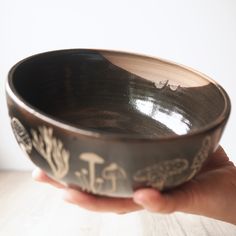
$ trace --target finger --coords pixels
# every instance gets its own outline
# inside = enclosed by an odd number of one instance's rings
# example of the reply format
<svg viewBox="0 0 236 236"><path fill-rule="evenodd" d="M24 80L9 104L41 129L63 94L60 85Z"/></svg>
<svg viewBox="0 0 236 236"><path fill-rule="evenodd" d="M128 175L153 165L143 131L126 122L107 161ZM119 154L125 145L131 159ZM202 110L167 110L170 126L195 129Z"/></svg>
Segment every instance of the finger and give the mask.
<svg viewBox="0 0 236 236"><path fill-rule="evenodd" d="M216 152L212 154L212 158L218 159L218 165L221 166L222 166L222 163L226 163L224 164L226 165L230 166L228 165L234 166L234 163L231 161L230 160L228 156L224 150L221 146L219 146L216 151Z"/></svg>
<svg viewBox="0 0 236 236"><path fill-rule="evenodd" d="M49 184L57 188L64 188L66 187L62 184L54 180L48 176L45 172L38 168L36 168L32 173L32 175L33 179L39 182L41 182Z"/></svg>
<svg viewBox="0 0 236 236"><path fill-rule="evenodd" d="M161 193L158 191L154 189L144 189L136 191L133 198L136 203L141 205L144 208L148 210L153 212L166 213L171 213L177 211L189 212L190 209L194 209L194 195L190 192L192 191L186 191L184 190L185 188L177 190L166 193Z"/></svg>
<svg viewBox="0 0 236 236"><path fill-rule="evenodd" d="M221 146L219 146L215 152L210 155L208 159L207 159L200 172L200 173L211 170L214 170L218 168L222 168L222 166L234 166L233 162L230 161L229 158Z"/></svg>
<svg viewBox="0 0 236 236"><path fill-rule="evenodd" d="M63 190L64 192L64 200L66 201L77 205L88 210L100 212L112 212L121 214L134 211L140 210L142 207L134 202L132 199L128 198L116 198L102 197L93 195L73 189L69 188Z"/></svg>

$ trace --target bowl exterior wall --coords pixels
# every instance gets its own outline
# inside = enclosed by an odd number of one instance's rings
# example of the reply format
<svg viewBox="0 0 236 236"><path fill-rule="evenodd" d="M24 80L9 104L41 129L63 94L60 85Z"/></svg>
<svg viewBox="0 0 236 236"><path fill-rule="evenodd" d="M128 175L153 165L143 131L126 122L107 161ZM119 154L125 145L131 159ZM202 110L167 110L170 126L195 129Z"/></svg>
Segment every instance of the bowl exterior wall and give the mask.
<svg viewBox="0 0 236 236"><path fill-rule="evenodd" d="M7 93L7 101L12 129L16 139L21 148L32 161L37 166L45 171L48 175L57 180L72 186L78 187L85 191L100 195L119 197L130 197L135 189L146 187L151 187L156 188L162 191L175 187L193 178L205 162L207 158L217 147L224 128L225 124L218 126L205 133L179 138L174 138L162 140L129 139L121 138L93 137L69 130L49 122L36 115L33 111L29 111L19 105Z"/></svg>

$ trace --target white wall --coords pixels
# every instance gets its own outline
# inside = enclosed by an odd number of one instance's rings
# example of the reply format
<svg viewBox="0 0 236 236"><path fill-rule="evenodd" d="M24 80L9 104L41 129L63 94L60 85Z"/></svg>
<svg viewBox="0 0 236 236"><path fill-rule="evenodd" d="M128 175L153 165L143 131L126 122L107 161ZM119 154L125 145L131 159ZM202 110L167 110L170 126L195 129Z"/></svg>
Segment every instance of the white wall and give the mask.
<svg viewBox="0 0 236 236"><path fill-rule="evenodd" d="M26 0L0 0L0 118L0 168L21 169L31 169L32 165L22 154L11 134L5 102L4 89L4 81L10 67L19 60L32 54L53 49L86 47L118 49L148 54L165 58L190 66L210 76L224 87L230 95L233 106L236 102L235 82L236 76L236 0L158 0L148 1L129 0L109 1L55 0L42 0L38 1ZM221 143L225 148L230 156L236 162L236 151L233 142L236 131L236 113L234 108L231 117Z"/></svg>

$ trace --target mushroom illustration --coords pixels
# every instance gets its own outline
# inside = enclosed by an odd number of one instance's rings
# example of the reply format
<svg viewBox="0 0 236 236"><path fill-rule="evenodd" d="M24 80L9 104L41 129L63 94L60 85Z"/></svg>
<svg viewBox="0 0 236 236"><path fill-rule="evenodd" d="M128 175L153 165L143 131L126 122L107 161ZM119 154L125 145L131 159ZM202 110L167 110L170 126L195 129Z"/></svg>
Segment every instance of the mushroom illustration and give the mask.
<svg viewBox="0 0 236 236"><path fill-rule="evenodd" d="M152 169L148 174L148 178L147 176L148 181L148 185L152 185L151 186L161 190L163 189L165 182L167 178L167 175L164 173L163 172L157 173L156 169Z"/></svg>
<svg viewBox="0 0 236 236"><path fill-rule="evenodd" d="M88 173L87 169L82 168L80 171L76 171L75 174L76 175L81 186L79 186L83 189L81 190L89 190L90 186L89 188Z"/></svg>
<svg viewBox="0 0 236 236"><path fill-rule="evenodd" d="M160 190L164 187L165 180L166 178L166 174L161 171L160 172L160 167L157 167L156 165L154 166L145 168L145 169L137 171L135 175L134 176L134 180L138 182L146 182L147 184Z"/></svg>
<svg viewBox="0 0 236 236"><path fill-rule="evenodd" d="M103 169L102 173L102 177L106 180L110 180L111 182L112 187L109 192L113 192L116 191L117 185L117 180L122 178L124 179L126 178L126 174L124 170L115 163L111 163L111 164Z"/></svg>
<svg viewBox="0 0 236 236"><path fill-rule="evenodd" d="M193 162L190 168L192 171L187 180L190 180L201 168L206 159L207 159L208 155L211 145L211 140L210 136L208 136L203 140L202 145L200 149L196 155L193 160Z"/></svg>
<svg viewBox="0 0 236 236"><path fill-rule="evenodd" d="M31 153L32 149L32 142L29 135L27 131L23 125L17 118L13 117L11 121L11 125L15 136L17 141L18 141L19 145L24 152L28 155Z"/></svg>
<svg viewBox="0 0 236 236"><path fill-rule="evenodd" d="M95 181L96 187L96 192L101 192L102 186L104 182L104 180L103 179L99 177L100 178L96 178L96 183Z"/></svg>
<svg viewBox="0 0 236 236"><path fill-rule="evenodd" d="M92 192L96 192L95 184L96 178L96 170L95 166L96 164L100 164L104 163L104 159L98 155L94 153L89 153L89 152L87 153L82 153L79 158L84 161L87 162L88 162L89 174L89 184Z"/></svg>
<svg viewBox="0 0 236 236"><path fill-rule="evenodd" d="M134 176L134 180L140 182L144 182L146 181L148 185L158 188L160 190L162 190L168 178L174 175L182 173L182 172L188 168L188 161L185 159L176 158L178 159L166 161L153 165L155 166L150 166L136 172Z"/></svg>

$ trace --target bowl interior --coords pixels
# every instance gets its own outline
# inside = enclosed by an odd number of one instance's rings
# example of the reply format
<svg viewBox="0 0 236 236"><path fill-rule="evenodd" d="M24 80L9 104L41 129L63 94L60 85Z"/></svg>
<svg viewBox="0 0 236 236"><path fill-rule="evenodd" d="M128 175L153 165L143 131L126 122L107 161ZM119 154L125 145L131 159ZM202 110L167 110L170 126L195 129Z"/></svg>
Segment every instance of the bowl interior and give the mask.
<svg viewBox="0 0 236 236"><path fill-rule="evenodd" d="M157 59L132 54L109 51L79 49L53 52L37 55L18 63L10 73L10 86L20 99L35 109L50 117L76 127L88 130L109 133L157 137L179 135L183 135L207 126L218 119L225 110L226 104L225 96L219 87L206 79L201 75L183 67Z"/></svg>

